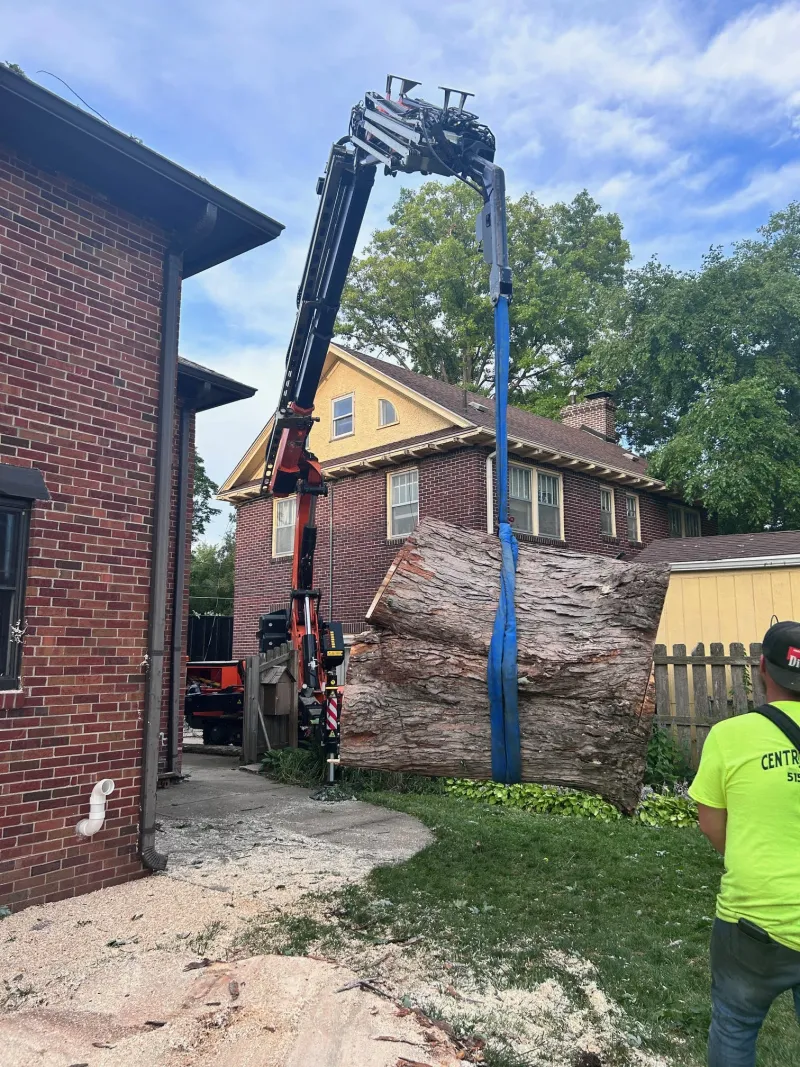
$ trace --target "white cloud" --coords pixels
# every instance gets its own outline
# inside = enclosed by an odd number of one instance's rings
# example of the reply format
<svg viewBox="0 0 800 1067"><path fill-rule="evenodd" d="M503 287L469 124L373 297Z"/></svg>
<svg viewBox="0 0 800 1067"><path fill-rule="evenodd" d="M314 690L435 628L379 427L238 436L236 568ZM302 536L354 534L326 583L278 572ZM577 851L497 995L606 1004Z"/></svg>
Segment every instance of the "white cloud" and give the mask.
<svg viewBox="0 0 800 1067"><path fill-rule="evenodd" d="M755 172L743 187L724 199L708 204L698 209L698 213L707 216L729 216L741 214L758 205L781 206L800 196L800 162L791 162L775 170L763 169Z"/></svg>
<svg viewBox="0 0 800 1067"><path fill-rule="evenodd" d="M641 117L633 115L623 108L601 108L589 103L578 103L568 111L565 131L572 148L581 155L592 156L616 156L622 158L648 161L663 157L670 149L665 138L655 132L655 120L651 117Z"/></svg>

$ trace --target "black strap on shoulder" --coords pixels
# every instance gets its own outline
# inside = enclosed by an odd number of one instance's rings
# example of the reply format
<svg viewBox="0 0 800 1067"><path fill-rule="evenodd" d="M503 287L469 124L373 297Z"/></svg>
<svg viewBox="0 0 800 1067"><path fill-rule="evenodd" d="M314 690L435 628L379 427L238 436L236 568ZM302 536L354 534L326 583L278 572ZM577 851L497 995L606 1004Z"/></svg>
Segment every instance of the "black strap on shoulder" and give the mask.
<svg viewBox="0 0 800 1067"><path fill-rule="evenodd" d="M784 734L795 748L800 752L800 728L785 712L770 704L764 704L754 710L768 719Z"/></svg>

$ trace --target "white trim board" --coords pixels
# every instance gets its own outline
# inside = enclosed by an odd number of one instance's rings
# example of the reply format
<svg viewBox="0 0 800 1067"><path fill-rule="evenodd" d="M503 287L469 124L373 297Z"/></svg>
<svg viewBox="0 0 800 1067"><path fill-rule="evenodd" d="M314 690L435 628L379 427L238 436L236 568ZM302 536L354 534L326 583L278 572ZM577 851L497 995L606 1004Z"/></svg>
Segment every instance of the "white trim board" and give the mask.
<svg viewBox="0 0 800 1067"><path fill-rule="evenodd" d="M754 557L746 558L731 558L718 560L673 562L669 564L673 572L724 570L770 569L781 567L800 567L800 553L791 555ZM643 560L642 563L657 562L667 562Z"/></svg>

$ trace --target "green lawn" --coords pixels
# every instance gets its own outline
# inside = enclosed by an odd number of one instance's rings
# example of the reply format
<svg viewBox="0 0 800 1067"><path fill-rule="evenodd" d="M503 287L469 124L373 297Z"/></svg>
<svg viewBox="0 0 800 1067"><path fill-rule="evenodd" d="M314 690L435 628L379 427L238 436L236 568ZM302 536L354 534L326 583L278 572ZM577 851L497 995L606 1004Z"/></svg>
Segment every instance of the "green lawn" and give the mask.
<svg viewBox="0 0 800 1067"><path fill-rule="evenodd" d="M421 944L447 944L450 958L472 967L477 958L486 975L511 985L527 987L554 973L541 959L545 949L561 949L593 962L599 972L598 985L628 1013L627 1032L639 1034L645 1047L678 1064L702 1064L709 1013L707 945L722 862L696 829L654 829L624 821L608 824L586 819L533 815L442 795L401 795L384 793L371 795L370 800L417 816L434 830L437 843L402 865L375 870L366 883L344 890L337 912L343 929L359 937L421 937ZM765 1067L800 1063L800 1040L788 996L773 1008L761 1039L759 1064ZM496 1053L489 1062L509 1067L515 1062ZM393 901L389 915L373 902Z"/></svg>

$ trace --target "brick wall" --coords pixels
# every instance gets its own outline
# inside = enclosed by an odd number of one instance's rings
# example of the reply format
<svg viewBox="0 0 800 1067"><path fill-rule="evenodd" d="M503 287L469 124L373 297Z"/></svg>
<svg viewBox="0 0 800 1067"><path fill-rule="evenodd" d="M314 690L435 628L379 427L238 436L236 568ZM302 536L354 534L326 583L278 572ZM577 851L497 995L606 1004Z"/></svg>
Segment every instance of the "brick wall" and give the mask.
<svg viewBox="0 0 800 1067"><path fill-rule="evenodd" d="M387 470L380 469L337 480L333 485L335 548L333 617L352 629L358 627L401 542L387 540ZM564 540L517 535L523 541L559 544L576 551L634 559L645 544L668 535L667 500L639 491L641 542L628 541L624 487L615 488L616 538L601 535L600 487L609 485L582 473L540 464L541 468L563 476ZM234 655L256 652L259 614L287 601L290 587L290 560L271 558L273 500L257 499L239 506L237 526L234 640ZM418 460L420 516L430 516L477 529L487 529L486 451L467 449ZM318 536L316 562L316 583L323 591L323 616L328 615L329 501L321 500L318 510ZM713 526L704 519L703 534L715 532ZM496 515L496 484L493 476Z"/></svg>
<svg viewBox="0 0 800 1067"><path fill-rule="evenodd" d="M594 431L609 441L617 441L616 420L616 405L612 398L608 395L601 393L591 395L584 400L567 406L561 409L560 415L562 424L578 429L587 428Z"/></svg>
<svg viewBox="0 0 800 1067"><path fill-rule="evenodd" d="M165 237L69 181L38 171L0 149L0 405L0 460L42 469L52 500L34 505L31 529L21 692L0 693L0 902L17 906L65 897L143 874L137 850L144 679L141 666L146 648L159 356L161 268ZM103 776L115 779L105 827L92 839L77 839L73 828L87 814L90 789Z"/></svg>
<svg viewBox="0 0 800 1067"><path fill-rule="evenodd" d="M334 618L351 628L357 628L402 541L387 539L387 470L376 470L338 480L332 484L334 519ZM291 560L271 558L273 500L258 499L239 506L237 520L234 639L235 656L255 652L259 614L288 600ZM418 460L420 514L485 529L486 511L485 454L468 449ZM319 501L317 517L318 529L315 584L323 591L322 614L328 617L329 585L329 498Z"/></svg>

